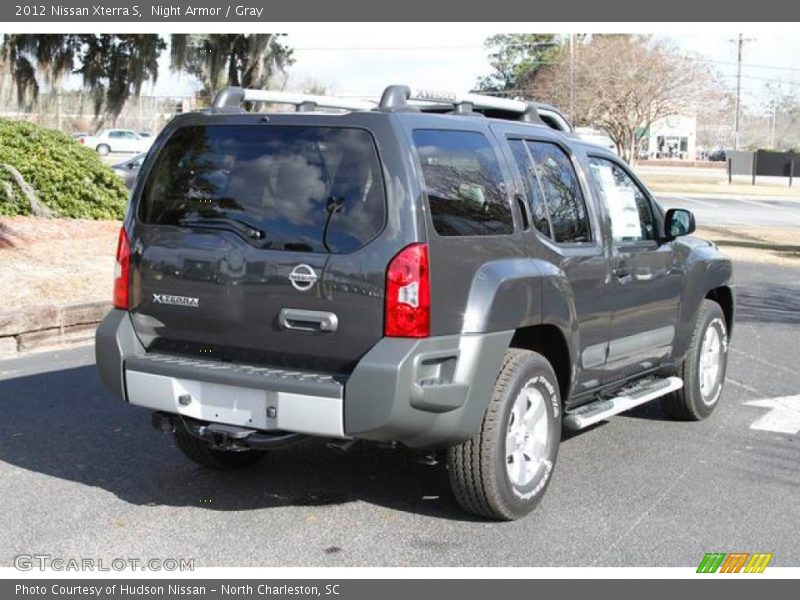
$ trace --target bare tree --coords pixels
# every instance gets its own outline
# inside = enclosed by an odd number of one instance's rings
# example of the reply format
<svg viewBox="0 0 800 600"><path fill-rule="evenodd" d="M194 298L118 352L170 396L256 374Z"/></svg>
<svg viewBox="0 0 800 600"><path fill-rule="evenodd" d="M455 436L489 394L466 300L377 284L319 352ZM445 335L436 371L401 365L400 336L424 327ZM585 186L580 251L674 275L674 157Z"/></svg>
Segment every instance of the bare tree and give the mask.
<svg viewBox="0 0 800 600"><path fill-rule="evenodd" d="M694 112L710 93L719 89L713 72L694 58L683 55L666 42L647 36L617 35L594 35L577 46L574 64L574 77L570 77L568 52L565 48L553 60L553 64L542 67L524 87L526 96L565 106L569 104L570 87L574 85L575 123L603 128L614 142L621 156L629 162L635 162L638 143L654 122L662 118L684 112Z"/></svg>
<svg viewBox="0 0 800 600"><path fill-rule="evenodd" d="M707 102L700 103L696 110L697 124L696 142L698 147L710 152L716 149L732 147L735 104L735 91L721 87L716 97L712 96Z"/></svg>

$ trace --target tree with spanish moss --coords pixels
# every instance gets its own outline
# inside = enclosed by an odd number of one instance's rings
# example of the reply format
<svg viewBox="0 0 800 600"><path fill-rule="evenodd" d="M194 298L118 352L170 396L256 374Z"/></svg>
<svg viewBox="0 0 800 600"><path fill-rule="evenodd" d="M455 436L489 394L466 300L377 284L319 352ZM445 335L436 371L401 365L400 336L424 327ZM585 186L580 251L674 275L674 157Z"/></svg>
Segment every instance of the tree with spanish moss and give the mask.
<svg viewBox="0 0 800 600"><path fill-rule="evenodd" d="M173 70L185 72L193 76L201 83L203 96L212 96L224 86L238 86L254 88L268 88L274 82L274 78L282 73L293 61L292 50L280 40L284 34L175 34L170 37L171 51L171 66Z"/></svg>
<svg viewBox="0 0 800 600"><path fill-rule="evenodd" d="M493 92L505 95L517 95L520 86L531 79L539 69L546 65L558 45L558 37L553 34L522 33L524 34L497 34L486 39L485 46L489 53L489 62L493 70L489 75L478 79L477 90L483 92Z"/></svg>
<svg viewBox="0 0 800 600"><path fill-rule="evenodd" d="M34 105L42 89L57 90L69 75L80 75L83 87L92 98L95 116L100 119L116 120L130 97L138 97L145 82L156 82L158 74L158 58L167 45L157 34L5 34L3 38L0 54L9 68L19 106L28 110Z"/></svg>

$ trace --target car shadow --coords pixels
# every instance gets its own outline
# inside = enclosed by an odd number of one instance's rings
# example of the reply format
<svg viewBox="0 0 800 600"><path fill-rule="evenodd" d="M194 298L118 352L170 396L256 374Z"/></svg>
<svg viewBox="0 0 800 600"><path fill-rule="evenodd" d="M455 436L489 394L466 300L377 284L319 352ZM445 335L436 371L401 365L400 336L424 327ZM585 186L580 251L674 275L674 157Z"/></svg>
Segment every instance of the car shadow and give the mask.
<svg viewBox="0 0 800 600"><path fill-rule="evenodd" d="M770 285L757 288L753 287L738 287L737 292L736 311L735 322L780 323L786 325L795 325L800 324L800 296L796 287L792 287L780 285Z"/></svg>
<svg viewBox="0 0 800 600"><path fill-rule="evenodd" d="M195 506L210 510L235 511L294 506L326 506L361 501L403 511L462 521L480 520L460 509L450 491L443 462L430 466L414 460L420 456L404 449L389 449L361 441L347 452L331 449L322 440L271 452L257 466L231 471L215 471L198 466L182 456L170 437L151 428L149 412L126 405L108 394L99 382L94 365L0 381L0 460L26 470L106 490L125 501L137 505Z"/></svg>
<svg viewBox="0 0 800 600"><path fill-rule="evenodd" d="M655 399L644 403L620 414L620 416L636 419L662 421L675 421L671 417L664 412L658 399Z"/></svg>

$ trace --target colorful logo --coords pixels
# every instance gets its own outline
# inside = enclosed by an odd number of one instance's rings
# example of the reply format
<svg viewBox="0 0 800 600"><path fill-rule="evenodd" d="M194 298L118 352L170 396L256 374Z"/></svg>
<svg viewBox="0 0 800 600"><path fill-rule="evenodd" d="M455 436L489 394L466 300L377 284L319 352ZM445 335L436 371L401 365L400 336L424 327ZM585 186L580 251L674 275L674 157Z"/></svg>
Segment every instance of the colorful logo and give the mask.
<svg viewBox="0 0 800 600"><path fill-rule="evenodd" d="M699 565L696 572L699 573L763 573L773 557L773 553L743 553L706 553Z"/></svg>

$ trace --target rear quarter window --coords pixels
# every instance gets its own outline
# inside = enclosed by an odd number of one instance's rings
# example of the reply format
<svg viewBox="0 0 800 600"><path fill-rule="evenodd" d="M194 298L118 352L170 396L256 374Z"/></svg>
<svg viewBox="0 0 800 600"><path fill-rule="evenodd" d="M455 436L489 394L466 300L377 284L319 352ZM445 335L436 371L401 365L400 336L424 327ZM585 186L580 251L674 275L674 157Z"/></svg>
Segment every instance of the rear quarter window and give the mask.
<svg viewBox="0 0 800 600"><path fill-rule="evenodd" d="M580 185L576 173L568 155L555 143L537 142L526 142L544 195L555 241L561 243L576 243L591 241L589 221Z"/></svg>
<svg viewBox="0 0 800 600"><path fill-rule="evenodd" d="M513 220L508 199L504 189L502 173L496 153L484 135L480 132L418 129L413 132L413 139L420 163L434 228L440 236L468 236L510 234L513 230Z"/></svg>
<svg viewBox="0 0 800 600"><path fill-rule="evenodd" d="M385 223L385 197L380 166L374 142L365 130L350 128L256 125L210 125L185 127L175 131L160 152L145 184L139 215L144 223L187 227L224 226L229 223L234 231L244 225L260 232L262 246L269 249L312 252L349 253L362 247L378 235Z"/></svg>

